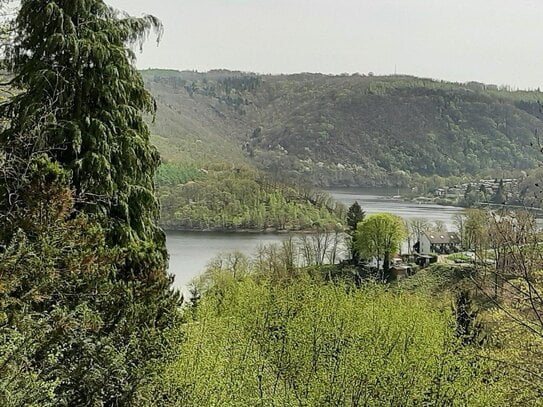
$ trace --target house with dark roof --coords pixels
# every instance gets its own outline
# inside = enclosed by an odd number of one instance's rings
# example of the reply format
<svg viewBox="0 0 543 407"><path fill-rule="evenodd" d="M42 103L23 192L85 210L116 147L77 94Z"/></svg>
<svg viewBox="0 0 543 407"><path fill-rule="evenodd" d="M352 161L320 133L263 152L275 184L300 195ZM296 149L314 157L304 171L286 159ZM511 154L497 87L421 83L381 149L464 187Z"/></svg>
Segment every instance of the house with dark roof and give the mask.
<svg viewBox="0 0 543 407"><path fill-rule="evenodd" d="M459 234L455 232L437 232L439 231L431 232L422 233L419 249L421 254L437 253L442 254L446 254L458 252L460 250L461 240Z"/></svg>

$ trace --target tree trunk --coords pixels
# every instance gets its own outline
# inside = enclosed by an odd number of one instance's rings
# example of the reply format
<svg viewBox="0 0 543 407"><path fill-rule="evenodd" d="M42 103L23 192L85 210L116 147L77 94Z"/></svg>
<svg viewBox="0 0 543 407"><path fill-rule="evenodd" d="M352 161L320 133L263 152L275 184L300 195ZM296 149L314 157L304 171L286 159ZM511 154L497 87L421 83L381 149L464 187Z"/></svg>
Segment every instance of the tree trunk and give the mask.
<svg viewBox="0 0 543 407"><path fill-rule="evenodd" d="M390 255L389 253L385 253L383 261L383 279L384 281L388 281L390 276Z"/></svg>

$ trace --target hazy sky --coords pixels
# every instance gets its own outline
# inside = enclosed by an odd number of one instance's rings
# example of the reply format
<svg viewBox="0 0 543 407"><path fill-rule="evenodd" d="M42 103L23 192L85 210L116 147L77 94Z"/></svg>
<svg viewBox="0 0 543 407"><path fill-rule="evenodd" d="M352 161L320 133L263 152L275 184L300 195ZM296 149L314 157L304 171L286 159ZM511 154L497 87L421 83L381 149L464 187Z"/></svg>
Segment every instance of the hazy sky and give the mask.
<svg viewBox="0 0 543 407"><path fill-rule="evenodd" d="M166 27L164 37L158 48L150 41L137 61L140 68L151 67L206 70L224 68L263 73L319 72L328 73L354 72L383 74L400 73L457 81L473 80L524 88L543 87L543 0L153 0L105 0L111 5L135 15L150 13L160 18Z"/></svg>

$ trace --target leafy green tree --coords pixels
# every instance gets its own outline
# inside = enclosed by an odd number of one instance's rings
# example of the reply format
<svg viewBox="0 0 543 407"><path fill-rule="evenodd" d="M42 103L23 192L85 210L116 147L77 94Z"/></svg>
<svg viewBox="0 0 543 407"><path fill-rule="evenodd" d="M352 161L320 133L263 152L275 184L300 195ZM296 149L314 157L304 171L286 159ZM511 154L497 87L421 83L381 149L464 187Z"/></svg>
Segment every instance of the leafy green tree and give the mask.
<svg viewBox="0 0 543 407"><path fill-rule="evenodd" d="M357 248L363 256L376 258L379 266L382 264L383 272L382 279L388 279L391 256L398 251L402 242L407 236L406 228L402 219L394 215L386 213L371 214L358 224L356 235L356 242Z"/></svg>
<svg viewBox="0 0 543 407"><path fill-rule="evenodd" d="M464 234L464 245L469 249L474 251L478 257L483 258L489 242L489 227L491 224L490 214L484 210L478 209L465 209Z"/></svg>

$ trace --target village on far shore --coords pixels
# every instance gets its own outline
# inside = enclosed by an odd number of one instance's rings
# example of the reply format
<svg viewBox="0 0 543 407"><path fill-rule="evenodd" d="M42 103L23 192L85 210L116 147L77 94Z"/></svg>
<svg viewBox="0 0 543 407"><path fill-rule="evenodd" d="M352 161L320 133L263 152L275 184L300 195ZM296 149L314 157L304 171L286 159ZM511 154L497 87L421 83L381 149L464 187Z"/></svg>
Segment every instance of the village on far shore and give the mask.
<svg viewBox="0 0 543 407"><path fill-rule="evenodd" d="M417 186L401 196L394 197L394 199L404 199L420 203L433 203L444 205L458 206L467 208L472 207L502 207L505 205L513 209L527 209L537 211L542 211L539 207L541 203L539 197L537 185L527 185L526 179L517 178L482 179L449 186L427 189L423 186Z"/></svg>
<svg viewBox="0 0 543 407"><path fill-rule="evenodd" d="M389 266L390 279L395 280L404 278L414 274L418 271L436 263L463 268L471 268L481 266L499 267L507 269L514 260L511 248L496 246L491 236L491 232L488 225L482 225L480 218L477 225L467 218L478 215L458 214L455 220L454 230L449 230L441 221L431 222L424 218L414 218L409 221L404 221L408 231L407 235L395 254L391 256ZM541 230L538 226L534 213L523 211L505 205L495 209L490 209L488 220L493 219L496 225L511 224L522 224L524 229L537 233ZM374 257L365 259L359 258L357 262L360 267L368 272L381 272L384 268L384 260ZM499 182L493 194L499 193L505 184L513 184L514 180L504 180ZM483 228L489 235L486 240L486 245L481 242L482 236L474 236L483 234ZM496 186L494 182L489 181L484 185L490 189ZM483 213L483 212L473 208L474 213ZM497 226L499 231L501 226Z"/></svg>

